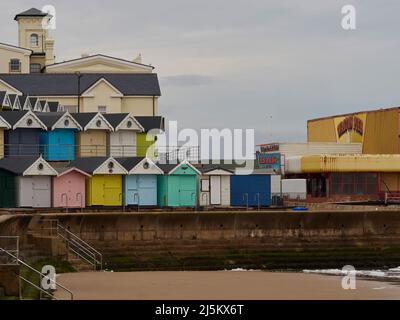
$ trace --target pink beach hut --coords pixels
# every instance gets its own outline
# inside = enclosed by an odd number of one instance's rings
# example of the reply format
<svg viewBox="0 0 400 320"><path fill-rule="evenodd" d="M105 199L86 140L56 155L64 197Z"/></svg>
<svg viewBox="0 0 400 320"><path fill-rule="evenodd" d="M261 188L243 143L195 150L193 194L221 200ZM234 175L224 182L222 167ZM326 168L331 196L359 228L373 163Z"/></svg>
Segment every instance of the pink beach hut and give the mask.
<svg viewBox="0 0 400 320"><path fill-rule="evenodd" d="M83 171L77 168L74 167L70 168L55 168L59 174L55 177L53 177L53 207L58 208L85 208L85 183L86 177L90 177L90 175Z"/></svg>

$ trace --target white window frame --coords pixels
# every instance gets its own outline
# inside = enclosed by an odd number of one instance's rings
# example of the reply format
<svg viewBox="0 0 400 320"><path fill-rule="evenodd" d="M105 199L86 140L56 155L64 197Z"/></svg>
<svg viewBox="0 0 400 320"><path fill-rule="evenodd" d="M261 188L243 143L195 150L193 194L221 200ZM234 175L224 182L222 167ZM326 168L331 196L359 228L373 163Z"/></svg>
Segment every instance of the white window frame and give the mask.
<svg viewBox="0 0 400 320"><path fill-rule="evenodd" d="M107 106L105 105L99 105L98 108L98 112L102 114L106 114L107 112ZM105 109L104 110L104 111L101 110Z"/></svg>
<svg viewBox="0 0 400 320"><path fill-rule="evenodd" d="M35 33L31 34L29 39L30 47L35 48L39 47L39 35ZM35 42L32 41L35 39Z"/></svg>

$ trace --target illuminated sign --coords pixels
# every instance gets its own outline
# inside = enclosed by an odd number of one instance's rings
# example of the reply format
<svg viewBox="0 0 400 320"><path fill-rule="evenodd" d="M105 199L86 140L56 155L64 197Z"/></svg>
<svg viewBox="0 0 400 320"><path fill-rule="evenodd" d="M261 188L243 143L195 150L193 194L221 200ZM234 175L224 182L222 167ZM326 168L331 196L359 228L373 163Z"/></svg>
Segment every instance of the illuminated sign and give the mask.
<svg viewBox="0 0 400 320"><path fill-rule="evenodd" d="M279 153L260 153L260 152L256 154L257 162L257 168L264 169L270 169L278 173L281 169L281 154Z"/></svg>
<svg viewBox="0 0 400 320"><path fill-rule="evenodd" d="M358 133L358 134L362 136L363 134L363 121L359 118L355 116L348 116L338 124L337 129L338 136L339 138L347 132L349 131L353 131Z"/></svg>

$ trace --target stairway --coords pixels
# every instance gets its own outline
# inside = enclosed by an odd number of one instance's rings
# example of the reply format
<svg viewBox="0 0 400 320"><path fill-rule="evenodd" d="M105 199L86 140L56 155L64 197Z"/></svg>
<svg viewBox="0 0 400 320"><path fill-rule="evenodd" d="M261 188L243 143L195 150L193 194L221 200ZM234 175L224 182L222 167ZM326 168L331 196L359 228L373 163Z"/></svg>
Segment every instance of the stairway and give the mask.
<svg viewBox="0 0 400 320"><path fill-rule="evenodd" d="M102 270L103 262L102 254L95 249L86 242L70 231L59 223L58 220L47 220L45 219L41 221L41 228L39 229L29 231L29 235L31 238L33 243L50 252L52 256L59 256L63 257L74 266L77 271ZM35 250L32 247L31 250Z"/></svg>

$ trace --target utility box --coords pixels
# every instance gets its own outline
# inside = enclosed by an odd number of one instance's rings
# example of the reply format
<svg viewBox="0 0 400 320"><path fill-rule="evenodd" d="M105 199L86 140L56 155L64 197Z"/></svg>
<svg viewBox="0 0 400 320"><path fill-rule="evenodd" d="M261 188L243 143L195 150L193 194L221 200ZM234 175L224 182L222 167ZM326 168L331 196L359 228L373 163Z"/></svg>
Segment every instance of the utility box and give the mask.
<svg viewBox="0 0 400 320"><path fill-rule="evenodd" d="M307 197L307 180L305 179L283 179L282 182L282 193L283 197L287 199L300 200L305 200Z"/></svg>

